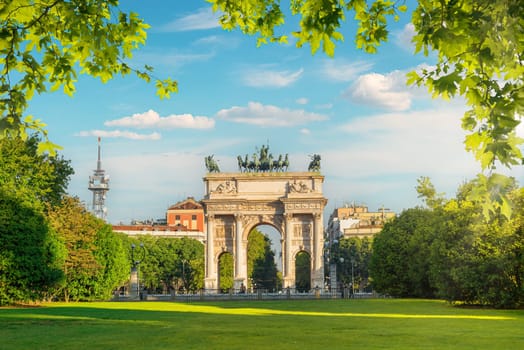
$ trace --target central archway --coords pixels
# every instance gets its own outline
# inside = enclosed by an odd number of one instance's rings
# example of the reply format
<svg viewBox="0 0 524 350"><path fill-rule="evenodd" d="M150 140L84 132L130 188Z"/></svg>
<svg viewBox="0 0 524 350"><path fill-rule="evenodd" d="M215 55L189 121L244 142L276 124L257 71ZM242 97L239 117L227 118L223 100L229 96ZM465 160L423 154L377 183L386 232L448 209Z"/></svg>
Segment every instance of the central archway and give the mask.
<svg viewBox="0 0 524 350"><path fill-rule="evenodd" d="M266 233L271 226L267 225L259 225L250 231L248 236L247 253L247 262L248 290L252 291L259 290L270 292L275 292L282 289L281 278L282 276L278 269L276 261L276 245L273 239ZM280 234L278 233L278 244L280 244ZM277 232L273 228L271 232Z"/></svg>
<svg viewBox="0 0 524 350"><path fill-rule="evenodd" d="M322 286L324 278L323 257L323 211L327 201L323 196L322 187L324 177L317 172L276 172L272 173L211 173L204 177L205 195L203 201L206 217L206 258L205 289L215 291L218 287L217 273L219 256L225 252L232 253L234 262L234 289L247 285L247 244L250 231L260 225L270 225L280 232L282 239L282 263L283 287L295 288L295 256L302 251L308 253L311 258L311 284Z"/></svg>

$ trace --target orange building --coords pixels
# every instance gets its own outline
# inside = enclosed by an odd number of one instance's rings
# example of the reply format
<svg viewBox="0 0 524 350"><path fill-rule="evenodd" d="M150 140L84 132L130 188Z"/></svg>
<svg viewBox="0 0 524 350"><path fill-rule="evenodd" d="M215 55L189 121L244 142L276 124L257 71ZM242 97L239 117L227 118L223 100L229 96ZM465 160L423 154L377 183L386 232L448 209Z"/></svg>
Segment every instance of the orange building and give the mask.
<svg viewBox="0 0 524 350"><path fill-rule="evenodd" d="M166 214L167 224L168 227L174 227L183 228L187 231L195 231L204 232L204 211L203 206L192 197L188 197L187 199L179 202L169 207Z"/></svg>
<svg viewBox="0 0 524 350"><path fill-rule="evenodd" d="M129 225L113 225L113 230L117 232L121 232L130 236L149 235L157 237L172 238L179 238L186 237L198 240L203 243L205 239L204 224L204 212L203 207L199 202L194 200L192 196L169 207L166 213L166 219L148 220L144 222L134 221Z"/></svg>

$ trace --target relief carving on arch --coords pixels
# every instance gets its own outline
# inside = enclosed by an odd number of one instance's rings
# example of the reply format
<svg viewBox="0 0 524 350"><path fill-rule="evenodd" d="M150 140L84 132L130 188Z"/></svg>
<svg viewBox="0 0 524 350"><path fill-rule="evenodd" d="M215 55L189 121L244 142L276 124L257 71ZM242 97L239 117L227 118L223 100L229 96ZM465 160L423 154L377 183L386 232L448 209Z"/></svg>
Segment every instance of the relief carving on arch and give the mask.
<svg viewBox="0 0 524 350"><path fill-rule="evenodd" d="M230 224L225 224L221 223L223 224L217 224L215 228L215 239L218 241L225 241L232 240L233 238L233 232L234 226Z"/></svg>
<svg viewBox="0 0 524 350"><path fill-rule="evenodd" d="M293 238L295 238L296 239L301 237L302 235L302 230L301 225L297 224L293 225Z"/></svg>
<svg viewBox="0 0 524 350"><path fill-rule="evenodd" d="M235 183L231 181L226 181L221 183L215 188L216 189L211 191L211 193L228 194L235 194L237 193L237 189Z"/></svg>
<svg viewBox="0 0 524 350"><path fill-rule="evenodd" d="M301 181L300 180L297 184L297 180L295 178L293 182L288 182L288 191L291 193L308 193L312 192L312 191L305 182Z"/></svg>
<svg viewBox="0 0 524 350"><path fill-rule="evenodd" d="M220 240L224 240L225 238L225 229L223 225L217 225L215 228L215 239Z"/></svg>
<svg viewBox="0 0 524 350"><path fill-rule="evenodd" d="M302 230L303 236L306 240L307 239L311 237L312 226L311 223L304 223L302 226Z"/></svg>

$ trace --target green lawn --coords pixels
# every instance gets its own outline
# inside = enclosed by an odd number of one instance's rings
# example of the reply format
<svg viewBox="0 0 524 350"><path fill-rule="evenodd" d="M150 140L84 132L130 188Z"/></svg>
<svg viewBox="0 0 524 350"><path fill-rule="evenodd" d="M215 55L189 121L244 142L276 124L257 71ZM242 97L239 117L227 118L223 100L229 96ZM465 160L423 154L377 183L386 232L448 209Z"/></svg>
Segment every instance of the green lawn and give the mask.
<svg viewBox="0 0 524 350"><path fill-rule="evenodd" d="M0 308L0 349L75 349L79 350L90 349L267 349L451 349L524 349L524 310L495 310L451 307L446 302L421 300L370 299L364 300L255 301L248 302L194 303L190 304L162 302L114 302L58 304L50 304L34 308Z"/></svg>

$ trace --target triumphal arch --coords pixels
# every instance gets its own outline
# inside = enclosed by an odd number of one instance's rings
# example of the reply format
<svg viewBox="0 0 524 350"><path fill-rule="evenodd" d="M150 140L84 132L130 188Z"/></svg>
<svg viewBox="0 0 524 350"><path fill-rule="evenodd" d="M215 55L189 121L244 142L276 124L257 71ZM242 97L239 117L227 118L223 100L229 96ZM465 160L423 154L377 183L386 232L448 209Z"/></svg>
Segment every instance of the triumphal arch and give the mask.
<svg viewBox="0 0 524 350"><path fill-rule="evenodd" d="M253 228L262 224L273 226L281 234L283 287L295 287L295 258L298 253L304 252L310 255L311 279L311 287L322 287L324 283L323 248L323 211L327 201L322 192L324 178L320 173L320 167L315 165L313 156L308 172L290 172L271 159L271 155L264 157L263 152L254 163L259 163L251 168L247 156L244 162L239 155L239 172L231 173L221 173L211 157L206 157L207 174L204 178L205 189L204 204L207 224L206 251L205 288L209 290L219 289L219 257L226 252L232 254L234 263L234 286L237 290L242 284L247 286L247 253L248 235Z"/></svg>

